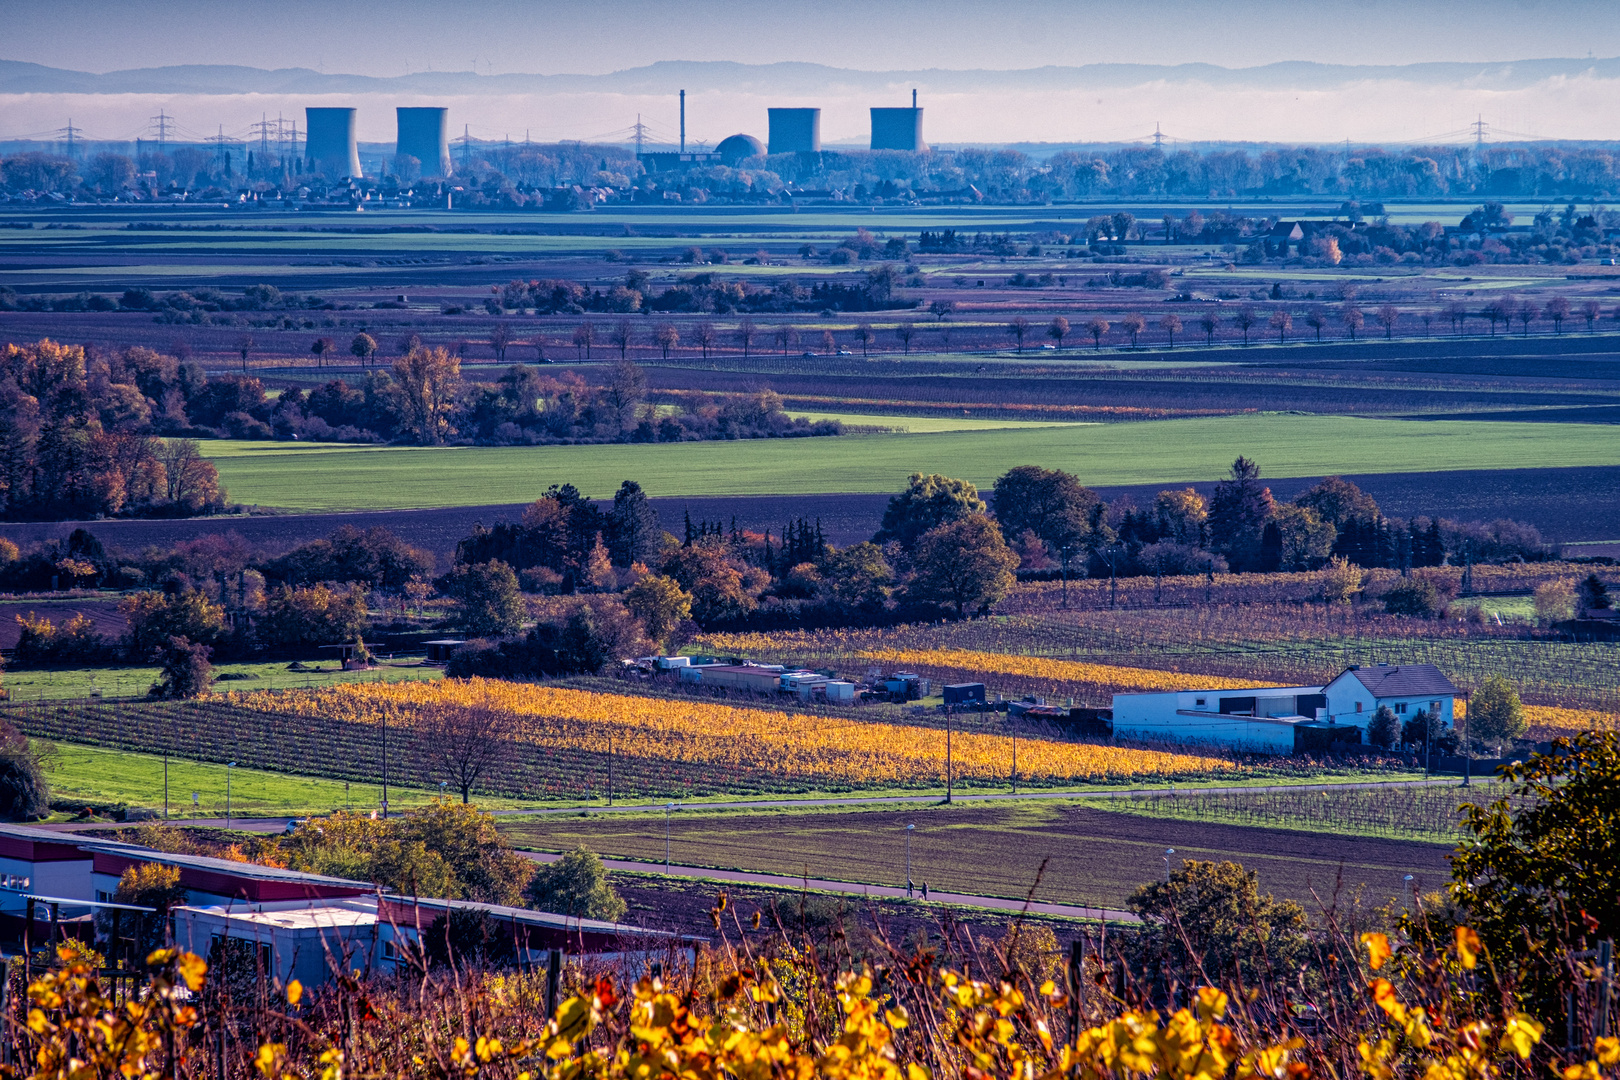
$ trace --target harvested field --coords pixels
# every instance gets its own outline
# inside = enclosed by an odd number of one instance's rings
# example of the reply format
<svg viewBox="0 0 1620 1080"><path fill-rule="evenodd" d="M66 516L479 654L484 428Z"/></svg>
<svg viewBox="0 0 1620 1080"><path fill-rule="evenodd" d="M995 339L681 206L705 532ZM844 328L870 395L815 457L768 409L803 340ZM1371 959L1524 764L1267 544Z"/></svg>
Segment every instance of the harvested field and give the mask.
<svg viewBox="0 0 1620 1080"><path fill-rule="evenodd" d="M1402 877L1410 872L1423 890L1437 888L1448 874L1449 845L1142 817L1079 806L1021 805L991 808L946 808L818 814L710 814L679 810L669 820L671 859L687 864L903 886L905 881L905 826L912 823L912 879L934 888L1018 898L1028 893L1040 874L1039 898L1064 903L1120 907L1138 883L1162 876L1165 848L1175 848L1175 859L1234 860L1259 873L1262 888L1314 908L1312 889L1325 899L1334 893L1342 870L1345 889L1366 885L1368 899L1376 903L1402 894ZM605 856L659 860L664 857L664 817L660 814L628 819L621 816L533 820L501 826L515 845L545 850L566 850L580 843Z"/></svg>

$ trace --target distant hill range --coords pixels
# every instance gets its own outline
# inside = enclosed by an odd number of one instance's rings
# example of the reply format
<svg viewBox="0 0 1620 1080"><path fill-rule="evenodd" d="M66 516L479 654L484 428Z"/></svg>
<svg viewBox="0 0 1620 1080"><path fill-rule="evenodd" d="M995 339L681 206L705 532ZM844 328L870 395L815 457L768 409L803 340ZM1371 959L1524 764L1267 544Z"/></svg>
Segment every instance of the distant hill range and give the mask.
<svg viewBox="0 0 1620 1080"><path fill-rule="evenodd" d="M329 74L301 68L270 70L238 66L188 65L89 73L0 59L0 94L424 94L469 95L580 93L662 94L677 86L693 91L746 91L790 95L841 89L878 92L904 83L935 93L959 93L1123 88L1152 83L1192 83L1227 89L1334 89L1361 82L1395 82L1501 91L1533 86L1554 79L1620 79L1620 58L1548 59L1485 63L1429 63L1388 66L1358 66L1289 61L1236 70L1208 64L1173 65L1101 64L1002 71L972 70L860 71L806 63L664 62L602 75L478 74L471 72L425 72L395 77Z"/></svg>

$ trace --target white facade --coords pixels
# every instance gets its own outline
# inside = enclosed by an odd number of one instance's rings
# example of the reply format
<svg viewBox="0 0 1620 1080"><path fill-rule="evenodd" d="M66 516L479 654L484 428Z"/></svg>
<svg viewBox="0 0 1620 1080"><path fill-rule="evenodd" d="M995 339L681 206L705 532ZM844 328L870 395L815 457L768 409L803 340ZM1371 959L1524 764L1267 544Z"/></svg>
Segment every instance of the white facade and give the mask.
<svg viewBox="0 0 1620 1080"><path fill-rule="evenodd" d="M1315 723L1321 687L1309 686L1233 690L1211 689L1113 695L1113 724L1115 737L1207 744L1266 753L1292 753L1295 748L1295 727L1302 723Z"/></svg>
<svg viewBox="0 0 1620 1080"><path fill-rule="evenodd" d="M1456 688L1435 665L1380 665L1351 667L1324 686L1302 686L1191 690L1113 696L1114 735L1130 738L1212 744L1245 750L1286 753L1320 744L1324 730L1331 745L1334 731L1358 730L1363 738L1377 708L1387 705L1403 724L1424 710L1450 728L1453 722Z"/></svg>
<svg viewBox="0 0 1620 1080"><path fill-rule="evenodd" d="M334 971L374 971L393 935L393 928L378 921L376 900L353 899L178 907L173 911L177 945L206 958L216 940L227 937L259 946L263 973L284 986L294 978L310 988L323 985Z"/></svg>
<svg viewBox="0 0 1620 1080"><path fill-rule="evenodd" d="M1341 674L1324 688L1330 717L1340 723L1368 724L1380 705L1388 705L1401 723L1412 720L1419 711L1426 711L1432 716L1439 716L1446 728L1452 728L1455 719L1454 693L1440 688L1422 689L1404 686L1394 680L1389 680L1392 689L1409 691L1385 696L1379 691L1369 688L1358 676L1361 672L1353 668ZM1361 669L1376 675L1378 668Z"/></svg>

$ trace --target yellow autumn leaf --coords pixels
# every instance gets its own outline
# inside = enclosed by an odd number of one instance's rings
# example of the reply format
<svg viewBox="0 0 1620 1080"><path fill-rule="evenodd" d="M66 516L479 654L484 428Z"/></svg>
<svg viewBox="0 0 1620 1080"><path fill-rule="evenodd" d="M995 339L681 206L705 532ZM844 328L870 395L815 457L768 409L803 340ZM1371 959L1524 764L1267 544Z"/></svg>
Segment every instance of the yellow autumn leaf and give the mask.
<svg viewBox="0 0 1620 1080"><path fill-rule="evenodd" d="M1481 947L1480 939L1472 929L1465 926L1460 926L1455 929L1454 935L1456 952L1464 968L1473 969L1477 963L1477 957Z"/></svg>
<svg viewBox="0 0 1620 1080"><path fill-rule="evenodd" d="M289 1005L294 1006L298 1005L303 995L303 986L299 980L293 979L287 984L286 991L286 998Z"/></svg>
<svg viewBox="0 0 1620 1080"><path fill-rule="evenodd" d="M1545 1025L1523 1014L1516 1014L1508 1019L1504 1026L1503 1037L1503 1045L1510 1046L1521 1059L1527 1059L1545 1031Z"/></svg>
<svg viewBox="0 0 1620 1080"><path fill-rule="evenodd" d="M1366 946L1369 954L1369 966L1375 971L1380 969L1389 959L1392 953L1388 938L1384 933L1363 933L1360 938L1361 942Z"/></svg>

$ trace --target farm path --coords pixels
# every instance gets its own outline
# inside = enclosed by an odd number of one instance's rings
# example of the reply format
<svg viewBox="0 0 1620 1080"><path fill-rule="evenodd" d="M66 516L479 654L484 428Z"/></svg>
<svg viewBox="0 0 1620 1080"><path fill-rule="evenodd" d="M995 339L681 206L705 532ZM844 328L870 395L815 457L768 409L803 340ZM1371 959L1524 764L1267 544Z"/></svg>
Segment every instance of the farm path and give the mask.
<svg viewBox="0 0 1620 1080"><path fill-rule="evenodd" d="M742 884L843 893L849 895L887 899L908 899L905 888L835 880L769 874L619 859L602 859L607 870L723 881ZM1129 922L1139 922L1140 918L1131 912L1101 907L1091 907L931 890L926 902L955 906L964 906L1056 916L1069 918ZM550 863L562 858L560 854L524 851L522 855L540 863ZM921 900L920 886L911 898Z"/></svg>
<svg viewBox="0 0 1620 1080"><path fill-rule="evenodd" d="M1090 799L1134 798L1177 790L1202 794L1253 794L1310 791L1367 790L1390 787L1427 786L1460 786L1460 780L1449 776L1420 780L1374 781L1264 785L1236 785L1218 786L1187 784L1180 786L1107 790L1073 789L1049 791L954 793L952 803L976 803L1085 798ZM677 801L673 805L686 810L745 810L825 807L936 804L944 801L942 792L921 795L865 796L801 799L701 801ZM490 812L500 816L534 816L601 814L654 811L664 808L665 802L610 805L588 804L560 807L500 809ZM1475 777L1476 784L1490 782L1485 778Z"/></svg>

